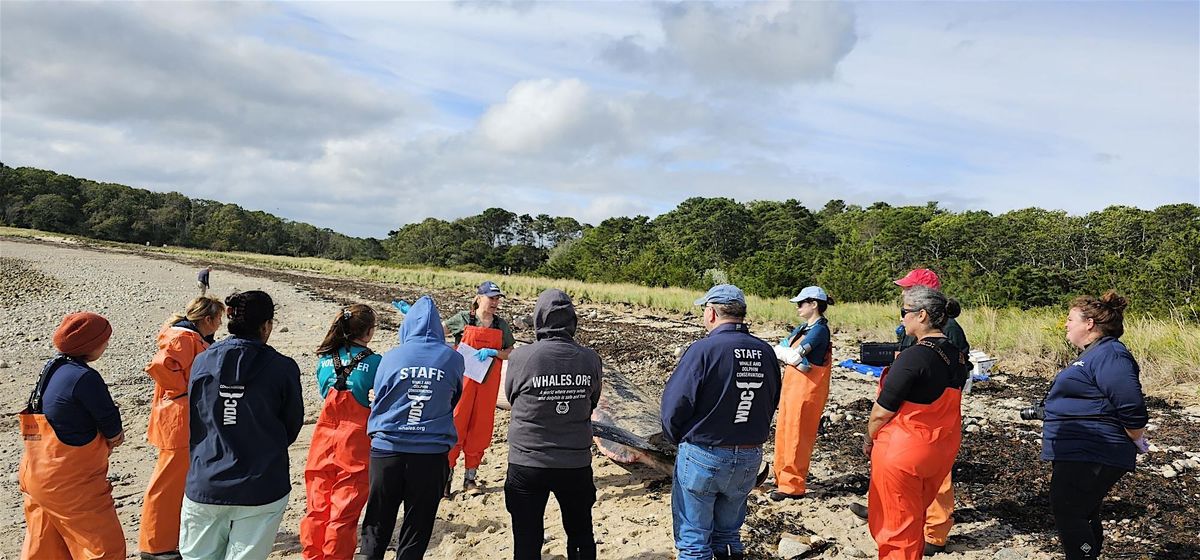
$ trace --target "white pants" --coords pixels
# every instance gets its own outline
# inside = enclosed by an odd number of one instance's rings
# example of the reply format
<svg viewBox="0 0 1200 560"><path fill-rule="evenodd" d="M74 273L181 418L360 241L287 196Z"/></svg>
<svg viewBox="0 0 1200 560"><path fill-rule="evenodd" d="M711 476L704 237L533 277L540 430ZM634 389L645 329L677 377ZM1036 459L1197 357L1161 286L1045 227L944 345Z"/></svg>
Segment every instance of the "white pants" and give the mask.
<svg viewBox="0 0 1200 560"><path fill-rule="evenodd" d="M265 560L271 551L289 496L285 496L275 502L258 506L238 506L205 504L194 502L184 496L181 515L180 553L184 560Z"/></svg>

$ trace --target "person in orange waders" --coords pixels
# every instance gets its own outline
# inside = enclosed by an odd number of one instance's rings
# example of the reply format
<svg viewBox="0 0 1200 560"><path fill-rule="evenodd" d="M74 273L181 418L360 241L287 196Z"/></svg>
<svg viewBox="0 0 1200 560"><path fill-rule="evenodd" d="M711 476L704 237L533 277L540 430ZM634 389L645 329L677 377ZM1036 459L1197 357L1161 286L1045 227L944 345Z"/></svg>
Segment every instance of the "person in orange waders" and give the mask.
<svg viewBox="0 0 1200 560"><path fill-rule="evenodd" d="M110 451L124 441L120 414L100 374L87 364L100 358L107 349L112 330L108 321L100 315L85 312L67 315L55 332L53 341L60 354L46 363L24 411L19 414L24 449L19 468L19 487L25 495L24 506L26 529L21 556L23 560L114 560L126 558L126 545L107 477Z"/></svg>
<svg viewBox="0 0 1200 560"><path fill-rule="evenodd" d="M370 455L370 440L367 433L367 422L370 411L369 396L381 358L367 347L375 333L376 315L371 307L360 303L340 309L316 353L318 357L316 378L324 403L314 430L305 471L307 511L300 524L302 555L305 560L351 560L357 547L357 531L359 516L367 500L369 487L368 466Z"/></svg>
<svg viewBox="0 0 1200 560"><path fill-rule="evenodd" d="M942 482L935 500L927 507L925 534L925 556L932 556L945 550L950 532L954 524L952 515L955 502L952 479L952 474L948 473ZM948 310L948 320L941 330L948 340L962 353L969 356L970 346L964 331L955 319L961 310L955 302ZM905 276L894 281L903 291L915 286L924 286L940 291L940 279L934 271L927 269L914 269ZM898 351L902 351L916 343L916 339L906 333L902 325L897 328ZM850 506L851 511L863 519L868 519L867 507L855 503ZM973 367L968 363L967 367L969 371Z"/></svg>
<svg viewBox="0 0 1200 560"><path fill-rule="evenodd" d="M806 480L821 417L829 395L832 357L830 330L824 312L835 302L820 286L808 286L790 301L797 304L798 314L805 322L774 348L776 357L785 364L776 427L774 466L776 489L768 496L774 501L802 498L806 492Z"/></svg>
<svg viewBox="0 0 1200 560"><path fill-rule="evenodd" d="M940 331L948 319L948 308L956 305L939 292L923 285L906 290L901 311L902 324L906 332L917 339L917 344L903 351L881 377L878 397L870 415L863 451L872 459L868 501L868 523L871 535L878 544L880 559L913 560L921 558L925 551L924 531L927 507L932 503L952 467L961 442L961 392L967 377L966 358Z"/></svg>
<svg viewBox="0 0 1200 560"><path fill-rule="evenodd" d="M207 348L221 325L226 306L218 299L202 296L191 300L183 314L173 314L164 324L157 337L158 351L145 370L156 383L147 432L147 441L159 449L158 459L143 500L139 534L140 559L145 560L179 560L180 515L189 460L189 410L187 396L191 365L196 356Z"/></svg>
<svg viewBox="0 0 1200 560"><path fill-rule="evenodd" d="M478 350L474 357L480 361L493 360L482 383L464 377L462 396L454 410L454 424L457 431L457 442L448 455L451 474L446 483L444 497L451 496L451 480L460 453L464 454L465 469L463 491L473 496L482 493L478 482L477 470L492 439L495 409L500 383L501 360L506 360L515 343L509 324L496 314L500 300L504 295L496 283L486 280L479 287L469 310L457 313L444 321L444 327L448 337L453 337L455 345L464 343Z"/></svg>

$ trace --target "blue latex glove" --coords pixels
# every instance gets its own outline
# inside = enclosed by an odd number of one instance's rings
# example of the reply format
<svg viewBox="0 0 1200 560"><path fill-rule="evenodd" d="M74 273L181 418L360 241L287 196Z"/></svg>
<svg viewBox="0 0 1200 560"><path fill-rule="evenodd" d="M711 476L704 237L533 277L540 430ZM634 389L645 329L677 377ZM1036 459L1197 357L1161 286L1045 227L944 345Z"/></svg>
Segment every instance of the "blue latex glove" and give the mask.
<svg viewBox="0 0 1200 560"><path fill-rule="evenodd" d="M407 314L411 308L410 304L403 300L399 299L396 299L391 302L392 306L402 313Z"/></svg>
<svg viewBox="0 0 1200 560"><path fill-rule="evenodd" d="M903 339L906 335L906 332L903 323L897 327L895 331L898 341Z"/></svg>
<svg viewBox="0 0 1200 560"><path fill-rule="evenodd" d="M478 361L483 362L498 355L497 350L490 348L484 348L486 349L481 349L476 352L475 356Z"/></svg>
<svg viewBox="0 0 1200 560"><path fill-rule="evenodd" d="M780 340L779 346L785 347L789 347L789 341L790 337L785 337Z"/></svg>

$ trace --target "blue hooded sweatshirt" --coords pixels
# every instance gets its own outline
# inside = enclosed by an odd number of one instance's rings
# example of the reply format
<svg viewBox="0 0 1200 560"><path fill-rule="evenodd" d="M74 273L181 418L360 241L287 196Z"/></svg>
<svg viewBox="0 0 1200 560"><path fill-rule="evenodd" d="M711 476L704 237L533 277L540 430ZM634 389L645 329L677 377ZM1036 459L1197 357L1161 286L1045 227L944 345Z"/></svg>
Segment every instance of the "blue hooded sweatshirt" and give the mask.
<svg viewBox="0 0 1200 560"><path fill-rule="evenodd" d="M288 446L296 440L304 420L304 409L299 369L295 361L261 341L231 336L217 342L197 356L192 366L189 394L190 418L190 466L186 479L185 494L192 501L205 504L247 506L264 505L281 499L290 492Z"/></svg>
<svg viewBox="0 0 1200 560"><path fill-rule="evenodd" d="M375 398L368 422L368 433L372 439L372 456L386 456L399 453L430 454L447 453L457 441L457 435L453 420L453 412L462 392L465 359L446 343L440 316L429 296L423 296L412 305L402 325L399 335L400 345L387 352L383 357L376 372L374 386Z"/></svg>

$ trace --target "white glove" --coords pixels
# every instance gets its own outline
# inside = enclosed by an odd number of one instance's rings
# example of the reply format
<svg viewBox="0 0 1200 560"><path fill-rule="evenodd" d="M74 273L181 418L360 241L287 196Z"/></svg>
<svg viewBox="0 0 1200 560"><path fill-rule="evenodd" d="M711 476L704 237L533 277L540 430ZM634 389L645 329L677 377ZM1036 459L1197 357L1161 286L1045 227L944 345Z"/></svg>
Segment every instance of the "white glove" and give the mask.
<svg viewBox="0 0 1200 560"><path fill-rule="evenodd" d="M777 359L782 362L794 366L798 364L802 361L803 357L797 350L792 348L777 345L773 347Z"/></svg>

